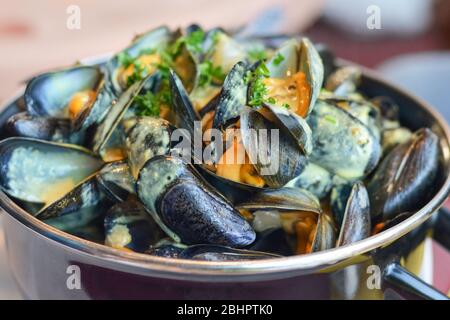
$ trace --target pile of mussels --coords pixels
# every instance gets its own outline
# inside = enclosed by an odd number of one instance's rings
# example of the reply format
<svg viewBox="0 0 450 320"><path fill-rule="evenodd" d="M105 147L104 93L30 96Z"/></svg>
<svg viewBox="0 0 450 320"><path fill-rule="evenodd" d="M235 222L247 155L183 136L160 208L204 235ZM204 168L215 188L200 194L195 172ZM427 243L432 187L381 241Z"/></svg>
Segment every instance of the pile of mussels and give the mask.
<svg viewBox="0 0 450 320"><path fill-rule="evenodd" d="M328 50L314 46L307 38L289 39L277 46L266 39L241 39L218 28L206 31L194 25L185 29L174 31L161 27L136 37L130 45L104 63L97 65L78 65L38 75L30 80L20 101L21 111L10 118L5 126L9 136L0 142L0 185L2 190L38 219L65 232L119 249L166 257L208 260L238 260L261 259L315 252L346 245L380 232L405 219L427 201L437 173L440 153L438 137L426 127L414 133L399 124L398 105L388 97L369 98L357 90L361 80L361 71L352 66L336 67ZM193 134L195 121L201 121L201 130L235 128L241 136L207 163L189 163L174 155L171 134L179 127ZM257 160L240 164L217 161L233 148L252 149L257 141L248 134L253 129L279 129L278 153L280 169L272 174L261 174L265 164ZM203 148L225 144L225 141L203 142ZM269 160L272 155L269 151L264 154Z"/></svg>

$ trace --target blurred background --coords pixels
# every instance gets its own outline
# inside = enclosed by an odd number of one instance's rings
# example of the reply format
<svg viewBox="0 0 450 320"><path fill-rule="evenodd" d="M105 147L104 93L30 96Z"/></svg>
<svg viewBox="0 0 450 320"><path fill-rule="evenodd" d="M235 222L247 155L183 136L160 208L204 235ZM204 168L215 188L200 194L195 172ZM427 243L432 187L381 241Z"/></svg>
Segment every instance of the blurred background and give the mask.
<svg viewBox="0 0 450 320"><path fill-rule="evenodd" d="M250 23L247 32L253 34L301 33L309 36L313 41L327 44L338 56L377 70L387 78L408 89L433 104L450 122L450 1L442 0L269 0L232 0L222 1L200 0L127 1L87 0L17 0L3 3L0 13L0 104L12 95L26 79L35 74L58 66L69 65L82 58L115 51L127 45L134 35L163 24L175 27L198 23L207 28L220 25L230 30L237 30ZM1 256L3 244L0 230L0 298L12 298L20 296L6 270L5 258ZM450 258L436 248L441 261L434 264L435 276L439 275L438 287L447 293L450 288L450 275L446 269L450 263ZM73 21L79 16L79 24Z"/></svg>

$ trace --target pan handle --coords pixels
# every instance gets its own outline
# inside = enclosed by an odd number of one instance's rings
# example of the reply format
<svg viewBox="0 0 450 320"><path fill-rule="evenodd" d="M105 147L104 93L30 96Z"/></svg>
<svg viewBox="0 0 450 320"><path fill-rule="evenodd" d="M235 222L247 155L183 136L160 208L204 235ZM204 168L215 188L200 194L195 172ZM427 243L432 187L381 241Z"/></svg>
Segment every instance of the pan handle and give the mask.
<svg viewBox="0 0 450 320"><path fill-rule="evenodd" d="M383 276L383 287L385 295L385 299L394 299L435 300L450 300L447 296L435 288L431 286L401 266L399 262L400 256L392 258L390 262L385 265L382 276ZM443 208L438 213L431 222L431 228L433 231L433 238L447 249L450 251L450 211Z"/></svg>

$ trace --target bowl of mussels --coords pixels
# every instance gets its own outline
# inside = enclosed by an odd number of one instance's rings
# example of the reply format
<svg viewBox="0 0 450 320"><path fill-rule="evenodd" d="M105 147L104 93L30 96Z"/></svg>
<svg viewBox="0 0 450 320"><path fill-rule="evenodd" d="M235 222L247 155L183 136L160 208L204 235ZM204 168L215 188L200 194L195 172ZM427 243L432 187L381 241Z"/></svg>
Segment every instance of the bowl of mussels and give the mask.
<svg viewBox="0 0 450 320"><path fill-rule="evenodd" d="M441 207L449 193L449 130L445 121L429 106L366 69L335 57L329 49L304 37L243 38L218 28L207 31L195 25L182 29L157 28L135 37L124 50L37 75L0 110L0 195L9 261L15 278L27 298L328 298L349 290L348 283L360 283L367 276L364 265L376 264L387 273L389 263L403 269L400 259L413 250L428 219ZM73 287L66 284L75 273L77 277ZM352 267L355 272L342 272Z"/></svg>

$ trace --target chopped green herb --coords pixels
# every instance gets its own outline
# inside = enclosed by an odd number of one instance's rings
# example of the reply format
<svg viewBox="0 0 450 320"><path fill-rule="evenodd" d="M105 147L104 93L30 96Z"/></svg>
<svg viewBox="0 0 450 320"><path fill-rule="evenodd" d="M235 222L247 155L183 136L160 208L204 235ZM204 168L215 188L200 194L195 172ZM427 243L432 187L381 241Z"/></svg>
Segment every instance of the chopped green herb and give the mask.
<svg viewBox="0 0 450 320"><path fill-rule="evenodd" d="M274 57L273 62L273 63L275 66L279 66L285 59L283 55L279 53Z"/></svg>
<svg viewBox="0 0 450 320"><path fill-rule="evenodd" d="M199 81L198 86L203 87L211 84L213 80L223 82L226 76L223 72L221 66L214 66L210 60L198 64L199 74Z"/></svg>
<svg viewBox="0 0 450 320"><path fill-rule="evenodd" d="M250 79L244 79L245 81L249 81L253 78L253 83L251 88L251 92L250 101L247 103L251 106L258 106L262 105L265 100L273 104L275 99L268 97L268 101L266 97L268 93L268 89L264 83L264 79L269 77L270 73L265 63L261 62L255 70L250 76L246 75L246 78Z"/></svg>
<svg viewBox="0 0 450 320"><path fill-rule="evenodd" d="M324 119L327 121L335 125L337 124L337 120L332 116L330 115L326 115L325 114Z"/></svg>
<svg viewBox="0 0 450 320"><path fill-rule="evenodd" d="M134 102L136 105L136 112L138 116L159 116L160 112L160 104L158 100L158 96L149 91L144 95L139 95L134 98Z"/></svg>
<svg viewBox="0 0 450 320"><path fill-rule="evenodd" d="M202 45L205 39L205 32L202 30L196 30L185 36L182 36L178 38L172 46L170 50L170 52L173 56L177 56L180 53L182 44L183 45L184 43L190 51L197 53L202 53Z"/></svg>
<svg viewBox="0 0 450 320"><path fill-rule="evenodd" d="M134 61L135 59L131 57L128 53L124 52L120 52L117 57L120 64L121 65L125 68L126 68L131 65Z"/></svg>
<svg viewBox="0 0 450 320"><path fill-rule="evenodd" d="M288 103L284 103L283 106L284 108L289 109L290 109L290 105Z"/></svg>

